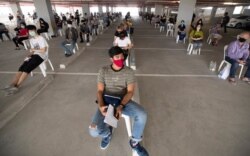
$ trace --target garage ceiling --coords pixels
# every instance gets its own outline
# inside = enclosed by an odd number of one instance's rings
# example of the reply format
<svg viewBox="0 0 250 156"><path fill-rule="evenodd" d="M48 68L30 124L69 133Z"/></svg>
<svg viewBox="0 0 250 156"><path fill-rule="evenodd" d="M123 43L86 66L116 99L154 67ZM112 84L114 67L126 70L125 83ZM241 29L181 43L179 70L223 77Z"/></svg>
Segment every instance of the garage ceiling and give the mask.
<svg viewBox="0 0 250 156"><path fill-rule="evenodd" d="M167 6L178 6L179 4L179 0L51 0L52 4L61 5L72 5L79 6L85 3L90 3L88 4L94 5L98 4L114 6L121 5L127 5L146 6L152 6L156 4L159 4ZM230 2L237 3L240 5L250 5L250 0L197 0L197 5L200 6L219 6L224 5L225 2ZM31 3L34 1L32 0L0 0L0 2L5 3L13 3L17 2L26 3Z"/></svg>

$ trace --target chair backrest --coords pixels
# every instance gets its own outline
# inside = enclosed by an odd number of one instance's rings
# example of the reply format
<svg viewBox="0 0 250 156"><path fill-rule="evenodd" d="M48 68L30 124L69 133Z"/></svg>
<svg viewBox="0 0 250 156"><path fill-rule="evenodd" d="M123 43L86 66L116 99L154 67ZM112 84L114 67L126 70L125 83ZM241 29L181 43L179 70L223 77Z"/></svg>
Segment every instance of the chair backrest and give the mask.
<svg viewBox="0 0 250 156"><path fill-rule="evenodd" d="M228 45L225 45L224 48L224 56L223 58L225 61L226 51L228 47Z"/></svg>
<svg viewBox="0 0 250 156"><path fill-rule="evenodd" d="M170 23L167 25L167 29L173 30L174 28L174 24Z"/></svg>

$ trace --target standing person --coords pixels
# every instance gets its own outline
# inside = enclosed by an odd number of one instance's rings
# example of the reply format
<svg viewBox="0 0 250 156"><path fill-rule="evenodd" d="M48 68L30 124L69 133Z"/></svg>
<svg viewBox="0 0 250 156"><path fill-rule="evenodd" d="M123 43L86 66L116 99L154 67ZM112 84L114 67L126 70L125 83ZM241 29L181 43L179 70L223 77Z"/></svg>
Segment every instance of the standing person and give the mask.
<svg viewBox="0 0 250 156"><path fill-rule="evenodd" d="M225 12L224 16L222 20L221 27L224 27L224 33L227 33L227 24L229 23L230 19L229 15L228 17L228 12Z"/></svg>
<svg viewBox="0 0 250 156"><path fill-rule="evenodd" d="M250 36L248 32L244 32L240 34L238 40L234 41L229 44L227 49L226 51L226 55L225 60L229 62L231 65L229 77L229 82L235 85L236 83L235 76L237 68L238 70L239 64L248 65L250 64L248 57L249 57L249 43L245 42L250 38ZM250 83L250 68L249 65L245 75L243 79L243 81ZM248 63L247 61L248 59Z"/></svg>
<svg viewBox="0 0 250 156"><path fill-rule="evenodd" d="M37 32L40 36L41 33L48 32L49 26L49 25L46 21L45 22L43 18L39 18L40 29L37 30Z"/></svg>
<svg viewBox="0 0 250 156"><path fill-rule="evenodd" d="M73 49L75 48L78 36L78 31L77 33L76 27L75 29L72 25L72 21L67 21L68 25L67 23L67 28L65 32L65 36L66 40L61 43L61 46L64 50L66 58L67 57L71 56L73 53Z"/></svg>
<svg viewBox="0 0 250 156"><path fill-rule="evenodd" d="M3 42L4 41L3 38L2 34L5 34L7 36L10 41L11 39L9 35L9 31L8 30L3 23L0 23L0 38L2 41Z"/></svg>
<svg viewBox="0 0 250 156"><path fill-rule="evenodd" d="M80 38L80 42L83 43L84 41L83 36L85 39L85 34L86 36L86 40L87 44L85 45L90 46L89 40L90 30L87 24L88 23L83 21L85 20L81 20L80 29L80 34L79 32Z"/></svg>
<svg viewBox="0 0 250 156"><path fill-rule="evenodd" d="M77 22L77 26L79 26L80 20L80 15L78 10L76 10L75 14L75 18Z"/></svg>
<svg viewBox="0 0 250 156"><path fill-rule="evenodd" d="M110 60L113 64L102 67L99 71L97 89L97 98L98 108L89 127L89 131L91 136L96 137L102 137L100 148L104 150L109 146L112 136L112 127L103 122L106 114L106 109L110 103L109 104L109 99L105 97L114 97L120 99L117 103L115 107L116 111L115 116L119 119L123 113L134 119L134 122L132 130L132 137L129 142L132 149L140 156L147 156L149 155L145 148L138 143L142 140L143 133L146 123L147 115L143 107L132 100L135 88L136 81L133 70L123 65L124 59L123 50L118 47L112 47L109 51Z"/></svg>
<svg viewBox="0 0 250 156"><path fill-rule="evenodd" d="M24 45L22 41L28 39L29 35L28 28L27 30L26 25L25 23L21 23L20 25L20 29L16 29L17 31L17 36L12 39L16 46L16 50L20 50L19 44L21 44L23 47Z"/></svg>
<svg viewBox="0 0 250 156"><path fill-rule="evenodd" d="M36 32L36 28L34 25L30 25L26 27L29 29L29 35L31 36L30 43L31 47L29 55L25 58L23 63L19 68L19 69L10 85L6 86L4 89L6 92L7 97L9 95L15 94L19 89L21 85L27 77L31 71L35 69L37 67L45 60L48 58L48 45L46 41L43 37L38 35Z"/></svg>

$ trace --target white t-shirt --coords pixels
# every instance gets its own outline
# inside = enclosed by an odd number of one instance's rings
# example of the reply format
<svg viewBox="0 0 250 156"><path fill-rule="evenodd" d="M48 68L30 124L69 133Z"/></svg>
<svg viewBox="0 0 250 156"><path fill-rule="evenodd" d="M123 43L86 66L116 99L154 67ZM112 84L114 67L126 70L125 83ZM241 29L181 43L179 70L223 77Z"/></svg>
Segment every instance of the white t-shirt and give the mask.
<svg viewBox="0 0 250 156"><path fill-rule="evenodd" d="M30 41L31 48L32 48L36 50L37 50L47 47L46 51L45 53L35 52L33 53L37 55L38 55L44 60L46 60L48 57L48 44L46 40L41 36L37 36L39 37L31 38Z"/></svg>
<svg viewBox="0 0 250 156"><path fill-rule="evenodd" d="M119 45L117 46L119 47L123 48L121 47L126 47L131 44L131 40L127 37L126 37L122 40L118 37L117 37L114 42L115 45Z"/></svg>

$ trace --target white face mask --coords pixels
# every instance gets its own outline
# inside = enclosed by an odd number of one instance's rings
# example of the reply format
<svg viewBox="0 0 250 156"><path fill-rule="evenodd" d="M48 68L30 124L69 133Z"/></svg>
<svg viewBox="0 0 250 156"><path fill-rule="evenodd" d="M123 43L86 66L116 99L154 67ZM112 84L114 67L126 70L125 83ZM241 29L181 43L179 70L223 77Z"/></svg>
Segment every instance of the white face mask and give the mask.
<svg viewBox="0 0 250 156"><path fill-rule="evenodd" d="M70 28L73 26L70 24L67 25L69 29Z"/></svg>
<svg viewBox="0 0 250 156"><path fill-rule="evenodd" d="M36 36L36 33L33 31L29 31L29 35L32 37Z"/></svg>
<svg viewBox="0 0 250 156"><path fill-rule="evenodd" d="M21 25L21 28L25 28L25 26Z"/></svg>

